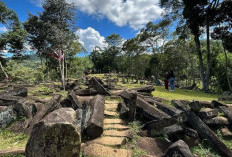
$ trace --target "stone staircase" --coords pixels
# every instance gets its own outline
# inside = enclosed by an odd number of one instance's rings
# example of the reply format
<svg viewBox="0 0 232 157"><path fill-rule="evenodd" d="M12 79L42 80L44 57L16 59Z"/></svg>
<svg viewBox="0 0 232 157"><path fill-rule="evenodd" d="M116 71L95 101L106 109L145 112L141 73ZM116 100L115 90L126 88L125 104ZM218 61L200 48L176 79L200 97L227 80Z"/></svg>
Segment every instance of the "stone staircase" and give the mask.
<svg viewBox="0 0 232 157"><path fill-rule="evenodd" d="M102 137L101 137L89 142L88 144L89 145L84 148L83 152L83 156L100 157L132 157L133 155L132 151L120 148L122 145L126 144L127 140L127 139L132 138L132 136L130 132L130 127L126 125L126 124L123 120L119 118L119 114L117 111L117 106L118 102L116 101L110 101L106 100L105 104L104 121L104 129Z"/></svg>

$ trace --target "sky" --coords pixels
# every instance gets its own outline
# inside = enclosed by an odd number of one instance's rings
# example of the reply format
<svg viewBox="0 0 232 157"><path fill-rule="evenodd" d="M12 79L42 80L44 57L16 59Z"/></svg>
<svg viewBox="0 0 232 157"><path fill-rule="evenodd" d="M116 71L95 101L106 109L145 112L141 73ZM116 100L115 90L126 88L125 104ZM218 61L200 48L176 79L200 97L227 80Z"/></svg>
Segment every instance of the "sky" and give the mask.
<svg viewBox="0 0 232 157"><path fill-rule="evenodd" d="M75 3L78 9L77 14L78 14L77 25L79 29L76 30L76 33L79 37L80 41L89 53L97 46L102 47L104 46L104 38L114 33L119 35L126 40L135 37L139 30L145 26L149 21L155 22L161 20L161 15L163 11L158 4L159 0L65 0L69 3ZM43 10L41 6L44 0L3 0L9 9L13 9L18 15L21 22L24 22L28 17L28 12L33 14L37 14L37 12L42 12ZM0 25L0 33L6 31L6 28L2 25Z"/></svg>

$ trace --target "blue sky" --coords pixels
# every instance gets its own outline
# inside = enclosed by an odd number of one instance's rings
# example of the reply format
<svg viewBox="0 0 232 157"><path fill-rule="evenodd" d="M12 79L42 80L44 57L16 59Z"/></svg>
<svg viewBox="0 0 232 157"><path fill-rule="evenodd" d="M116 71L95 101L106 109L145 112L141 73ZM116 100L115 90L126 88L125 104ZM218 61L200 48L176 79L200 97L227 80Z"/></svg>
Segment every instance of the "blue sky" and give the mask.
<svg viewBox="0 0 232 157"><path fill-rule="evenodd" d="M80 41L89 52L96 46L104 47L104 38L109 35L115 33L119 34L125 39L133 38L136 34L147 22L151 21L156 22L154 21L160 20L160 16L163 10L158 6L158 0L65 0L69 3L76 3L78 7L78 16L77 25L79 28L76 32L80 39ZM24 22L28 17L27 11L34 14L43 10L41 6L43 0L3 0L6 4L8 8L13 9L18 15L21 22ZM4 27L0 24L0 32L5 31Z"/></svg>

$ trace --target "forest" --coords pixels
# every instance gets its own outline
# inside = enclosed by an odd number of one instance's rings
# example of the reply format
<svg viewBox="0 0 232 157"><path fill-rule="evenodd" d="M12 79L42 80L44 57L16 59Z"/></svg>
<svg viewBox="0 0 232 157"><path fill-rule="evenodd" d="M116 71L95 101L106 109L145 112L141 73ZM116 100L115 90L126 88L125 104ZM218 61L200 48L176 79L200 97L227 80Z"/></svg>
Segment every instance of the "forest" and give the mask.
<svg viewBox="0 0 232 157"><path fill-rule="evenodd" d="M81 77L85 72L90 71L94 73L103 73L114 72L133 76L139 79L149 79L154 78L163 80L166 71L175 70L177 86L190 86L196 83L198 88L208 92L221 93L224 91L231 91L232 66L231 59L231 28L232 22L230 9L231 5L231 1L197 1L193 2L185 1L181 2L164 0L159 2L162 8L167 10L161 21L155 23L151 22L147 23L145 27L140 30L134 38L128 39L124 39L116 32L110 35L105 38L105 46L102 48L96 46L90 54L85 57L76 57L79 52L87 52L78 40L78 36L74 32L78 26L76 20L76 13L77 7L73 4L58 3L60 5L54 5L59 1L49 1L43 5L44 11L35 15L28 13L29 17L24 23L20 23L16 13L1 2L1 23L7 27L8 31L1 34L1 80L22 81L34 83L47 81L64 80L68 78ZM29 44L34 53L29 53L24 50ZM9 53L13 53L13 57L4 57L6 51Z"/></svg>

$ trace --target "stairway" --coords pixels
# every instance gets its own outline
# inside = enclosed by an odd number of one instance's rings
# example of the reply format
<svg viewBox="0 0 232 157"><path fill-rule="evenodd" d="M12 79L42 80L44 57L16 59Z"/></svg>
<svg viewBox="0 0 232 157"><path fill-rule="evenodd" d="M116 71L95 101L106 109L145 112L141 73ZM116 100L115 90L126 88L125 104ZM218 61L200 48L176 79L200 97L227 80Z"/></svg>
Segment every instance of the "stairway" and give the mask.
<svg viewBox="0 0 232 157"><path fill-rule="evenodd" d="M132 157L133 155L132 151L120 148L122 145L126 144L127 140L127 139L132 138L132 136L130 132L130 127L126 125L126 124L123 120L119 118L119 114L117 111L117 106L118 102L116 101L112 101L106 100L105 104L104 121L104 129L103 134L101 137L94 140L90 142L90 144L84 148L83 153L84 156L99 157Z"/></svg>

